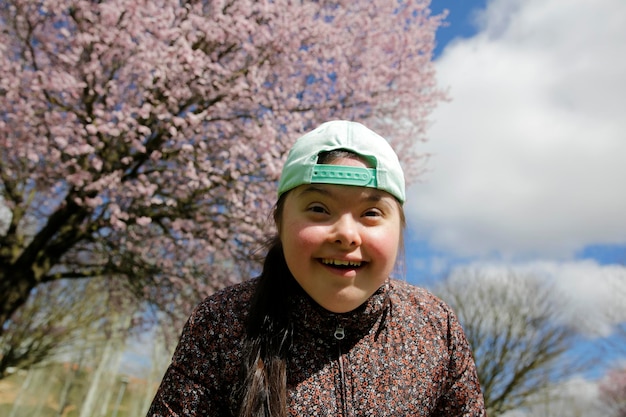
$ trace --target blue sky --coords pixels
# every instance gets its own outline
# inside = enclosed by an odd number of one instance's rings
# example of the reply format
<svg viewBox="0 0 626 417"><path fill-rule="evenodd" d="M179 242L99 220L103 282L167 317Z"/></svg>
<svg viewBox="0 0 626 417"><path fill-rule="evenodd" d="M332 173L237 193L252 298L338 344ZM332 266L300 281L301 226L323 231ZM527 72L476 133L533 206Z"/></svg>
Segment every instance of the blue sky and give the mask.
<svg viewBox="0 0 626 417"><path fill-rule="evenodd" d="M478 31L478 27L475 21L477 14L486 8L487 0L433 0L431 3L431 9L433 14L438 15L447 9L448 13L446 20L446 25L439 29L436 38L437 45L435 51L435 57L438 57L449 42L455 39L462 39L474 36Z"/></svg>
<svg viewBox="0 0 626 417"><path fill-rule="evenodd" d="M593 336L607 336L614 322L626 321L626 116L626 3L622 0L432 0L434 14L448 8L447 26L438 31L435 61L439 86L448 90L451 101L442 104L433 112L424 151L431 155L427 173L409 188L406 208L409 227L406 240L407 280L426 287L450 272L469 265L488 270L516 270L541 274L554 282L559 294L566 297L569 319Z"/></svg>
<svg viewBox="0 0 626 417"><path fill-rule="evenodd" d="M406 209L408 228L405 239L407 281L432 288L438 279L467 268L492 273L516 272L538 276L552 284L551 296L562 308L563 319L587 337L577 350L593 349L598 338L615 339L614 324L626 322L626 0L432 0L433 13L448 9L448 25L438 31L435 58L438 86L447 90L451 101L440 104L433 112L424 151L430 155L428 172L408 188ZM602 377L607 367L626 365L623 351L605 352L604 363L561 386L566 399L561 415L571 415L572 404L592 404L597 393L596 379Z"/></svg>

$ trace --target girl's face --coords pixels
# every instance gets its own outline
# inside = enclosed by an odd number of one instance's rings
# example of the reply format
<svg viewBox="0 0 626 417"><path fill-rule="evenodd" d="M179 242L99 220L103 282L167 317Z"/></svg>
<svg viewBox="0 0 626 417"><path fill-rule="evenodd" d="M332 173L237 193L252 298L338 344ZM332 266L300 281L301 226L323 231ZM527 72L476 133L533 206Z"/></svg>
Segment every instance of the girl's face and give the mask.
<svg viewBox="0 0 626 417"><path fill-rule="evenodd" d="M290 191L285 199L279 226L279 232L287 265L298 283L319 305L332 312L341 313L353 310L362 304L386 281L393 269L399 249L401 237L401 216L399 204L389 193L372 188L323 184L301 185ZM366 166L363 162L352 158L340 158L332 163L339 165Z"/></svg>

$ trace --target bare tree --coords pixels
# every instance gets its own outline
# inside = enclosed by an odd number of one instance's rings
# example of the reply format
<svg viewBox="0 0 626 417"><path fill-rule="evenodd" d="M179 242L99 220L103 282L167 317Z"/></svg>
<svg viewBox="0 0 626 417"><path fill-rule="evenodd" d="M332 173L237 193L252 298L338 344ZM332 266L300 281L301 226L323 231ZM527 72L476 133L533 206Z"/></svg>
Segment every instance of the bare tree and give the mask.
<svg viewBox="0 0 626 417"><path fill-rule="evenodd" d="M64 280L51 282L37 288L24 306L18 310L5 325L5 330L0 336L0 380L7 375L7 370L11 368L26 369L43 362L56 360L64 355L69 355L90 346L97 345L110 338L110 311L122 312L127 315L132 315L136 308L126 294L119 294L124 288L118 288L123 281L116 281L113 285L103 278L90 280Z"/></svg>
<svg viewBox="0 0 626 417"><path fill-rule="evenodd" d="M479 377L489 415L495 417L515 409L522 409L536 402L550 385L566 379L590 364L586 362L575 362L570 354L579 337L577 333L559 320L560 308L552 289L532 276L525 276L512 272L494 274L470 268L456 270L438 288L439 295L450 304L457 314L473 349Z"/></svg>
<svg viewBox="0 0 626 417"><path fill-rule="evenodd" d="M28 368L51 357L56 353L61 353L61 349L69 345L86 330L95 319L103 317L105 310L99 308L103 304L95 303L91 300L87 303L78 302L88 294L89 289L83 285L72 285L65 281L57 281L44 285L33 292L27 303L15 313L5 325L4 333L0 337L0 377L6 376L7 369L12 367L23 369Z"/></svg>

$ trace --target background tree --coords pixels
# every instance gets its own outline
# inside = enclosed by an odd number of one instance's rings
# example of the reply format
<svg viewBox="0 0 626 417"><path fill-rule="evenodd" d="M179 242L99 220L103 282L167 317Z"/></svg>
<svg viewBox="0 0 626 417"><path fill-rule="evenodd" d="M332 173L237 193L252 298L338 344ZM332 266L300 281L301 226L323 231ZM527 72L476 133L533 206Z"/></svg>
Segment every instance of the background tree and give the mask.
<svg viewBox="0 0 626 417"><path fill-rule="evenodd" d="M67 282L61 281L44 284L35 290L27 302L19 308L7 324L3 333L0 337L0 378L5 377L9 369L14 368L24 369L61 353L86 334L91 325L106 317L106 306L101 303L102 297L95 303L95 297L85 297L90 300L86 303L82 302L88 291L76 284L70 290Z"/></svg>
<svg viewBox="0 0 626 417"><path fill-rule="evenodd" d="M254 0L196 1L166 0L5 0L0 3L0 207L0 331L4 330L11 316L38 284L63 279L116 276L126 277L140 295L168 306L184 304L186 295L205 294L238 279L237 267L249 268L248 253L267 234L266 222L284 152L297 135L327 119L342 118L364 121L390 138L412 179L418 168L415 141L424 138L425 119L442 95L435 87L431 60L435 33L442 17L430 16L429 0L258 1Z"/></svg>
<svg viewBox="0 0 626 417"><path fill-rule="evenodd" d="M608 417L626 417L626 368L614 369L608 372L605 378L601 380L599 386L600 398L604 407L605 415Z"/></svg>
<svg viewBox="0 0 626 417"><path fill-rule="evenodd" d="M577 332L563 324L559 316L562 310L558 302L558 298L548 284L532 276L526 276L515 273L489 272L469 267L457 270L436 288L441 297L448 302L457 314L473 350L479 377L489 416L496 417L509 411L528 408L540 401L551 401L546 396L550 387L585 369L592 362L582 354L575 357L571 353L579 337Z"/></svg>
<svg viewBox="0 0 626 417"><path fill-rule="evenodd" d="M622 262L620 266L614 265L615 270L622 272L614 275L609 283L610 289L614 295L615 305L608 305L605 312L607 322L612 324L611 334L606 335L604 342L607 360L613 361L618 357L626 355L626 307L623 300L626 300L626 263Z"/></svg>
<svg viewBox="0 0 626 417"><path fill-rule="evenodd" d="M82 351L95 348L117 339L124 339L129 336L128 330L138 308L128 297L124 290L123 281L112 281L108 278L95 279L72 282L60 280L43 284L35 289L26 303L15 312L0 336L0 379L4 378L10 368L27 369L42 362L66 359L74 356ZM121 330L119 323L112 322L115 317L122 316L127 324Z"/></svg>

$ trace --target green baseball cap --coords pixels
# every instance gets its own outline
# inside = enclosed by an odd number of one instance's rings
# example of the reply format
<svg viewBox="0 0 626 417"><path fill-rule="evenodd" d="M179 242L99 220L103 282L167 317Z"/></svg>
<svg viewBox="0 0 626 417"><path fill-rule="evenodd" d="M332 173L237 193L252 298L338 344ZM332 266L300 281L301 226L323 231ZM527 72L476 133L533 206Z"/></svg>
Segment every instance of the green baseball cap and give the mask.
<svg viewBox="0 0 626 417"><path fill-rule="evenodd" d="M348 121L338 120L324 123L315 129L300 137L292 147L282 171L278 187L278 197L296 187L304 184L321 183L367 187L379 189L388 192L401 202L405 203L405 181L403 171L396 154L386 139L359 123ZM374 168L321 164L317 164L318 154L334 150L345 150L356 154L367 160Z"/></svg>

